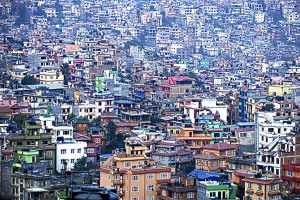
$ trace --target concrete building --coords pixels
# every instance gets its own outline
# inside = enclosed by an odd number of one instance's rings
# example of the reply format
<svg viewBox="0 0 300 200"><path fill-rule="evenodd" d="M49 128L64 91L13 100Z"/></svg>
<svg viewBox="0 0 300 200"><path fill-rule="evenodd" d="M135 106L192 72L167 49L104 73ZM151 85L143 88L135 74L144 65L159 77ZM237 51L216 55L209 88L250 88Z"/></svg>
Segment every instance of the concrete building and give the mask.
<svg viewBox="0 0 300 200"><path fill-rule="evenodd" d="M213 199L224 200L224 199L231 200L236 200L240 199L236 197L237 186L235 184L224 182L226 183L222 183L215 181L201 181L197 183L198 191L198 198L196 199L201 200Z"/></svg>
<svg viewBox="0 0 300 200"><path fill-rule="evenodd" d="M295 155L296 145L297 143L295 135L293 132L295 124L289 117L276 117L275 113L269 112L257 112L256 115L256 121L255 119L256 127L256 140L257 160L257 164L260 169L269 171L279 176L281 175L281 165L287 163L289 159L291 163L295 159L299 158L299 155Z"/></svg>
<svg viewBox="0 0 300 200"><path fill-rule="evenodd" d="M128 142L130 143L126 143L126 152L115 152L113 156L109 158L104 162L100 166L100 186L108 187L112 187L116 189L120 199L141 199L154 200L158 199L157 195L161 192L160 184L163 183L170 182L171 174L171 168L159 165L155 165L153 161L145 154L147 147L132 143Z"/></svg>

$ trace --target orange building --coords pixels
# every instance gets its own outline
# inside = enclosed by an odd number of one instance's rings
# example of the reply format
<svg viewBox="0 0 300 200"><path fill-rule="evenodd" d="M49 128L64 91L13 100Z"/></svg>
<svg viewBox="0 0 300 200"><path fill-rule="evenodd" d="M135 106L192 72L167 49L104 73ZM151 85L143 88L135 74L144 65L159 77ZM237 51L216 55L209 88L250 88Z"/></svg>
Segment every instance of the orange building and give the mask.
<svg viewBox="0 0 300 200"><path fill-rule="evenodd" d="M217 143L213 144L202 147L203 151L203 153L199 155L195 155L194 157L195 161L195 168L200 170L216 172L222 172L226 169L227 163L227 158L230 157L234 157L238 154L236 152L240 145L238 144Z"/></svg>
<svg viewBox="0 0 300 200"><path fill-rule="evenodd" d="M161 192L160 186L162 182L163 183L172 182L170 181L171 175L171 168L163 166L155 165L153 161L146 156L145 152L148 148L136 143L135 144L128 142L125 146L127 152L115 152L113 156L100 165L100 186L117 189L118 194L121 200L123 199L148 200L156 200Z"/></svg>
<svg viewBox="0 0 300 200"><path fill-rule="evenodd" d="M202 127L198 126L194 126L187 124L180 127L176 124L172 124L168 126L168 132L175 138L179 140L184 140L187 145L187 147L193 150L197 153L200 153L201 148L206 145L210 145L212 143L212 139L211 135L207 134L205 134L205 132Z"/></svg>

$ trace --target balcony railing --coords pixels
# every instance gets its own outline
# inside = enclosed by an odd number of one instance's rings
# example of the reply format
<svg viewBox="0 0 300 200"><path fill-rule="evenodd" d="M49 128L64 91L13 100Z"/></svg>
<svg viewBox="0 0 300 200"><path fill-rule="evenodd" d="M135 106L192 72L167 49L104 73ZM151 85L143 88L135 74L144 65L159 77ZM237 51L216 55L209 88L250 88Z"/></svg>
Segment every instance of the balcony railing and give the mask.
<svg viewBox="0 0 300 200"><path fill-rule="evenodd" d="M122 179L120 180L113 180L113 185L122 185L126 182Z"/></svg>

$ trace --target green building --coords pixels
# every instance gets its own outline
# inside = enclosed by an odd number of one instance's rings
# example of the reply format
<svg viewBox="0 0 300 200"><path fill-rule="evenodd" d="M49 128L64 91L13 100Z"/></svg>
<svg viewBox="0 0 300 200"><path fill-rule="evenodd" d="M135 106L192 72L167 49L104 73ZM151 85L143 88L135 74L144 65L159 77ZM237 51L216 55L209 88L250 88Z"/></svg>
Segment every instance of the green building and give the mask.
<svg viewBox="0 0 300 200"><path fill-rule="evenodd" d="M10 136L8 137L9 141L8 149L13 149L14 153L15 162L26 161L26 163L37 162L45 162L47 167L46 174L53 174L55 171L56 161L55 157L56 149L55 145L51 142L52 136L49 134L41 133L42 127L41 125L27 125L25 129L24 133L16 135Z"/></svg>
<svg viewBox="0 0 300 200"><path fill-rule="evenodd" d="M198 188L198 193L197 191L198 198L196 199L206 200L210 199L219 200L237 200L240 198L236 197L237 186L235 184L229 183L223 183L215 181L200 181L202 182L198 182L197 186Z"/></svg>

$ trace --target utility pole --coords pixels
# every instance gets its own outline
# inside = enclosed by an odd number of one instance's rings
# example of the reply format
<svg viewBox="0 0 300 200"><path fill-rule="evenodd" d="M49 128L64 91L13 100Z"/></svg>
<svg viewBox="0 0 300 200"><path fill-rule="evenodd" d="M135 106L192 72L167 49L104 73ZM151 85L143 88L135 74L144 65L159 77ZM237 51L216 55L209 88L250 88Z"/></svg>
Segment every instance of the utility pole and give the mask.
<svg viewBox="0 0 300 200"><path fill-rule="evenodd" d="M64 172L65 186L65 195L67 198L68 194L67 179L67 162L65 159L63 162L64 168Z"/></svg>

